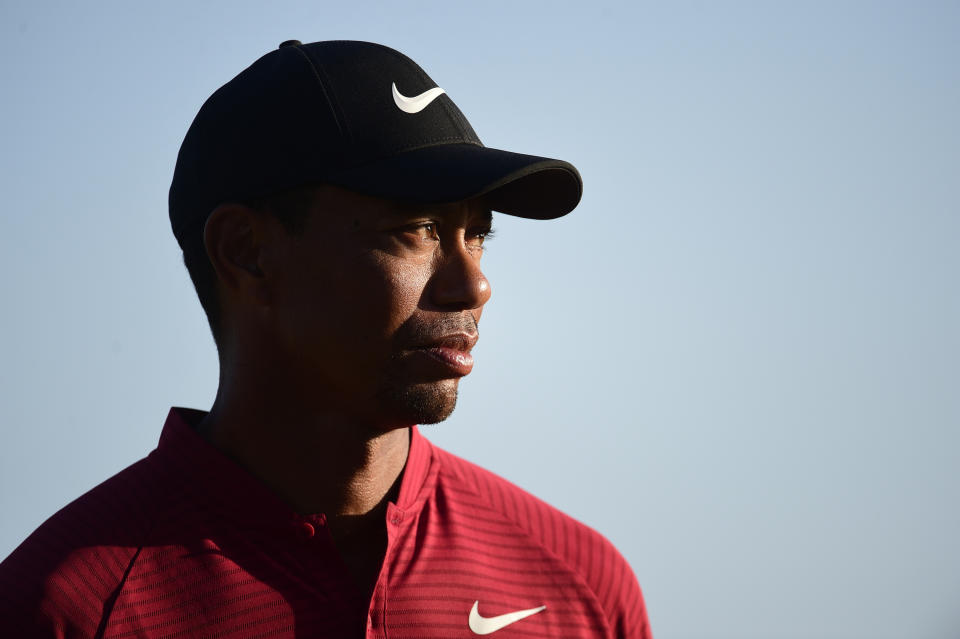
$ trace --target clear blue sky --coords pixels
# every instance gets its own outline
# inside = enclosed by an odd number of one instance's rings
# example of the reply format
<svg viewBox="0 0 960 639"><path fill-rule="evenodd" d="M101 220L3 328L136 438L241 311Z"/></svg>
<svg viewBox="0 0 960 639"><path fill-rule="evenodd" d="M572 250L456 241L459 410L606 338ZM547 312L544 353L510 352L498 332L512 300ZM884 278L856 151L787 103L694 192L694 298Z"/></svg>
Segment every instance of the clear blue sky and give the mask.
<svg viewBox="0 0 960 639"><path fill-rule="evenodd" d="M215 352L167 222L166 196L178 146L197 108L213 90L281 40L362 39L385 43L415 58L461 107L487 145L568 159L582 170L586 194L577 212L547 224L499 217L486 262L494 297L484 316L475 372L462 385L460 406L450 421L424 430L436 442L507 477L604 533L620 548L641 580L657 639L848 637L933 639L960 635L960 82L960 2L854 2L540 3L514 2L89 3L7 2L0 4L0 269L0 513L0 558L60 506L153 449L169 405L209 408L217 384Z"/></svg>

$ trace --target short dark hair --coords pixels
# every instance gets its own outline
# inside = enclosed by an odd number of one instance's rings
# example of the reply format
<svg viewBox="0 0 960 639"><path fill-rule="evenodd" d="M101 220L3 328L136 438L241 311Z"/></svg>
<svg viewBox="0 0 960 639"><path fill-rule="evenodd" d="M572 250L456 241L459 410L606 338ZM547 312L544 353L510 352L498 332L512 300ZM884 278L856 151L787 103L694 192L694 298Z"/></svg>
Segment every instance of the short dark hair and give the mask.
<svg viewBox="0 0 960 639"><path fill-rule="evenodd" d="M223 318L218 295L217 276L206 250L204 242L204 226L201 225L192 232L185 235L183 245L183 260L209 324L215 343L220 347L220 334ZM301 235L305 227L306 220L315 199L316 186L308 185L244 201L241 204L276 218L290 235Z"/></svg>

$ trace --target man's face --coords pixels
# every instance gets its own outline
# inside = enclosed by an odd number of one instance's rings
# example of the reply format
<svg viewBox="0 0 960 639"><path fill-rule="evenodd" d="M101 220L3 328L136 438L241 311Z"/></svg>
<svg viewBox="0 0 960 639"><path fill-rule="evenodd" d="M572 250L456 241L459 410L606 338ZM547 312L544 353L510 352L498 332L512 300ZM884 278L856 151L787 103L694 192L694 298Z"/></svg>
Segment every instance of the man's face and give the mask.
<svg viewBox="0 0 960 639"><path fill-rule="evenodd" d="M474 200L447 205L412 207L328 187L320 187L302 234L288 237L277 260L280 273L270 317L280 348L290 362L292 381L329 409L379 430L419 423L434 423L447 418L454 409L459 379L470 372L474 361L469 353L478 338L477 327L483 307L490 297L490 287L480 269L484 238L490 231L491 213Z"/></svg>

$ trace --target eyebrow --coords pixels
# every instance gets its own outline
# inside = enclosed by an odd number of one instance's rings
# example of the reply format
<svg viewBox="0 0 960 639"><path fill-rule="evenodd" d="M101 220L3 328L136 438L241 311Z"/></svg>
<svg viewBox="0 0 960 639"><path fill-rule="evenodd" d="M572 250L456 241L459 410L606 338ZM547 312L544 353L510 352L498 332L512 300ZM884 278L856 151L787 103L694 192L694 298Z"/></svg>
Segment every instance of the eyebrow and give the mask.
<svg viewBox="0 0 960 639"><path fill-rule="evenodd" d="M488 209L484 209L482 216L483 221L488 223L492 223L493 218L493 214L492 210Z"/></svg>
<svg viewBox="0 0 960 639"><path fill-rule="evenodd" d="M423 212L428 209L432 209L444 205L440 204L430 204L403 202L395 202L390 212L397 217L404 216L415 215ZM493 217L493 213L491 209L485 207L478 215L481 221L488 223L492 223Z"/></svg>

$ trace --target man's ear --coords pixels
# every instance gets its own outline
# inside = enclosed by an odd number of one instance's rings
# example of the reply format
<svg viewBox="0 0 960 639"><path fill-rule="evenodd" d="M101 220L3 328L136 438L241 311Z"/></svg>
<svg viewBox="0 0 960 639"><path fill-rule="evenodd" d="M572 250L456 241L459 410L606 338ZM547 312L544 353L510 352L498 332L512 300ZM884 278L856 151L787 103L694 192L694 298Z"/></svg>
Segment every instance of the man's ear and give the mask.
<svg viewBox="0 0 960 639"><path fill-rule="evenodd" d="M228 203L217 206L207 219L204 230L204 243L207 254L219 280L219 284L227 296L244 299L259 304L266 303L268 297L263 267L264 245L270 235L261 212L241 204Z"/></svg>

